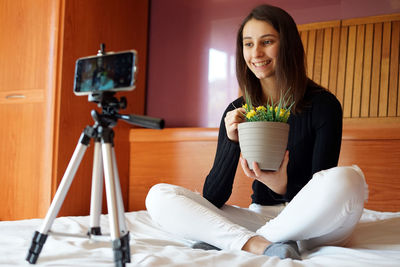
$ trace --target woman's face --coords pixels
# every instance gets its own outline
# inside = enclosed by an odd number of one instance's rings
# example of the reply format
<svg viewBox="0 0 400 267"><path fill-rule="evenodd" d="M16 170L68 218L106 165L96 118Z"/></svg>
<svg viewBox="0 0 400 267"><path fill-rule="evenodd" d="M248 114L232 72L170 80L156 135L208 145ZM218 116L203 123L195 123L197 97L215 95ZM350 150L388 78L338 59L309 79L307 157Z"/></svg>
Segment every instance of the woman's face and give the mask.
<svg viewBox="0 0 400 267"><path fill-rule="evenodd" d="M265 79L275 78L275 69L279 48L279 33L268 23L264 21L254 19L250 19L245 25L243 29L243 53L244 59L248 67L260 80Z"/></svg>

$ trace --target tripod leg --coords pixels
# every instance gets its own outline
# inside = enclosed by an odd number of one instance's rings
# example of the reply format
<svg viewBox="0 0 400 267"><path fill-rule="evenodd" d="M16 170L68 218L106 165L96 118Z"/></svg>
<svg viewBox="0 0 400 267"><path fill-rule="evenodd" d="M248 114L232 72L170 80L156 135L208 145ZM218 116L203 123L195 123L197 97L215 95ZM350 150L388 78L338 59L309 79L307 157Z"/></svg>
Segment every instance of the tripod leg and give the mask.
<svg viewBox="0 0 400 267"><path fill-rule="evenodd" d="M103 163L104 169L106 190L107 204L109 215L110 232L111 236L114 255L114 259L116 266L125 266L123 259L122 247L122 243L120 239L120 233L118 219L118 214L116 197L115 180L113 177L114 174L112 160L111 143L102 143Z"/></svg>
<svg viewBox="0 0 400 267"><path fill-rule="evenodd" d="M102 205L103 181L103 171L102 160L101 145L100 140L96 139L94 143L94 156L93 161L92 182L91 195L90 218L90 227L89 234L97 235L101 235L100 220Z"/></svg>
<svg viewBox="0 0 400 267"><path fill-rule="evenodd" d="M127 231L127 229L125 221L125 213L122 195L119 177L116 156L114 147L112 147L112 154L113 166L115 183L116 187L117 203L118 209L118 213L120 232L122 236L121 239L121 243L123 255L123 258L125 262L130 262L131 255L130 254L130 244L129 246L130 238L129 231Z"/></svg>
<svg viewBox="0 0 400 267"><path fill-rule="evenodd" d="M118 170L115 152L114 147L112 149L112 159L113 165L114 177L116 189L117 204L120 232L121 234L125 234L127 232L124 213L125 212L120 183Z"/></svg>
<svg viewBox="0 0 400 267"><path fill-rule="evenodd" d="M42 226L39 231L35 231L29 251L26 259L29 263L34 264L37 260L44 244L47 238L47 235L50 228L60 209L68 191L85 152L90 141L90 137L83 133L80 138L80 140L74 152L58 188L47 213Z"/></svg>
<svg viewBox="0 0 400 267"><path fill-rule="evenodd" d="M127 249L126 246L130 247L129 246L129 236L125 236L120 239L120 228L118 212L117 195L116 184L114 176L115 172L114 159L112 148L113 138L113 133L112 129L108 128L102 128L102 151L105 179L107 200L107 204L109 213L110 229L111 236L114 255L114 259L116 266L124 266L127 261L125 257Z"/></svg>

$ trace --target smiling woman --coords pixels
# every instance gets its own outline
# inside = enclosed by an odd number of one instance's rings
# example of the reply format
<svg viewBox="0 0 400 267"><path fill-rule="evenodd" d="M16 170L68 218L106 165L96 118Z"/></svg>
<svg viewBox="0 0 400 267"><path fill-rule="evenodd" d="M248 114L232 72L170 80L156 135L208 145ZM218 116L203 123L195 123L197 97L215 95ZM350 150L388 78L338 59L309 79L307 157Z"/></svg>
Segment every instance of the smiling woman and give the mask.
<svg viewBox="0 0 400 267"><path fill-rule="evenodd" d="M157 184L151 188L146 199L146 207L152 218L166 230L186 238L209 243L194 246L195 248L240 250L283 258L301 259L297 241L305 250L320 245L342 245L350 235L361 215L365 198L365 181L362 171L357 166L349 167L336 167L338 162L342 132L342 112L340 104L335 96L306 77L303 45L295 23L289 14L280 8L268 5L262 5L253 9L243 22L237 34L236 73L241 90L248 100L256 106L269 104L283 95L289 97L295 101L287 123L290 127L286 154L276 171L261 170L258 162L253 162L251 170L245 160L241 159L241 166L246 176L254 180L253 185L252 203L249 208L235 208L225 204L230 197L237 167L241 152L238 141L238 125L245 121L244 98L240 97L228 105L222 117L218 137L217 150L213 166L204 182L203 197L183 187L166 184ZM279 214L272 215L265 211L268 206L279 207ZM272 152L266 148L265 153ZM307 211L307 216L302 215Z"/></svg>

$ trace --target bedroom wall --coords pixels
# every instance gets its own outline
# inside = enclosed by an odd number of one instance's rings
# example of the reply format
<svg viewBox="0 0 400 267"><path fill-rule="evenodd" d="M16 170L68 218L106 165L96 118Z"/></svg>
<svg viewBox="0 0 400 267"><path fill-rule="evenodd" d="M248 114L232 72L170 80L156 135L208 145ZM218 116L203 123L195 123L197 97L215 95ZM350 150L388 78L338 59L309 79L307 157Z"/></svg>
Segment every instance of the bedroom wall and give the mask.
<svg viewBox="0 0 400 267"><path fill-rule="evenodd" d="M251 8L258 4L267 2L282 7L290 13L298 24L304 24L321 21L328 21L395 13L400 13L400 0L384 0L380 1L370 0L273 0L269 1L251 0L246 1L236 0L208 0L198 1L176 0L152 0L150 10L150 20L147 94L146 111L149 116L161 117L165 119L167 127L214 127L218 126L221 115L227 104L235 98L238 94L234 65L235 37L237 28L243 18Z"/></svg>

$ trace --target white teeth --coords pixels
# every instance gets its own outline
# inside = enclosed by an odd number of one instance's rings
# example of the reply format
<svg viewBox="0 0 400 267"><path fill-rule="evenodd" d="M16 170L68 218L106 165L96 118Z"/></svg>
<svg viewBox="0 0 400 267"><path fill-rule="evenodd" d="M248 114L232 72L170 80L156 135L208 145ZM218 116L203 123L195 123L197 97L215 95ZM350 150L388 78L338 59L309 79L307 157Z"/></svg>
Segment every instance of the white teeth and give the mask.
<svg viewBox="0 0 400 267"><path fill-rule="evenodd" d="M266 65L270 63L272 61L268 60L267 61L259 62L254 62L253 64L257 67L265 66Z"/></svg>

